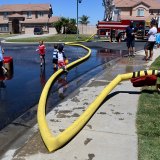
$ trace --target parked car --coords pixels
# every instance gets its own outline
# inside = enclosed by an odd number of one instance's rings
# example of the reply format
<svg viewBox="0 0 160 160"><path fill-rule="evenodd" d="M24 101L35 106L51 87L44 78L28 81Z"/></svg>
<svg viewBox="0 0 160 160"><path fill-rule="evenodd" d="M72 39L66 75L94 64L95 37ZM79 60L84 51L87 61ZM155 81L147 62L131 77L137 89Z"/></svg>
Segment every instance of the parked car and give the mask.
<svg viewBox="0 0 160 160"><path fill-rule="evenodd" d="M39 35L43 34L43 29L40 27L35 27L34 30L34 35Z"/></svg>

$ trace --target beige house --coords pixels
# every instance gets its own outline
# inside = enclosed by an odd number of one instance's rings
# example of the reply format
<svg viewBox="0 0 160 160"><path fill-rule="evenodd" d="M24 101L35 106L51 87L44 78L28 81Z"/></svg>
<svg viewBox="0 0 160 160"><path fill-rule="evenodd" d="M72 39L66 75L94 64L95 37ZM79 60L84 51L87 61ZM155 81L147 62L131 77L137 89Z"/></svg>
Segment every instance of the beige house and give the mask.
<svg viewBox="0 0 160 160"><path fill-rule="evenodd" d="M137 20L146 20L150 21L152 17L153 18L158 17L160 16L160 2L159 2L156 0L114 0L115 7L120 10L120 19L124 19Z"/></svg>
<svg viewBox="0 0 160 160"><path fill-rule="evenodd" d="M42 28L44 33L56 33L55 27L54 29L51 24L59 19L57 18L59 17L52 17L51 13L52 11L51 5L49 4L16 4L14 5L1 5L0 8L0 33L11 33L18 34L16 33L25 34L23 33L28 34L33 33L35 27L40 27Z"/></svg>

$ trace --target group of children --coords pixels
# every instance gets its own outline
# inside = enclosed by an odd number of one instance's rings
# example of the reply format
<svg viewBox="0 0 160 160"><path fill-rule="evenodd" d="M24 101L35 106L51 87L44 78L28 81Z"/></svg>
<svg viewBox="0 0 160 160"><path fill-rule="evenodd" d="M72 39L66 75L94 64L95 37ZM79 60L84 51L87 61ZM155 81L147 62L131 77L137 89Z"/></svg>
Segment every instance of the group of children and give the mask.
<svg viewBox="0 0 160 160"><path fill-rule="evenodd" d="M57 45L59 44L54 44L53 57L53 61L52 59L53 65L53 67L55 71L58 69L62 68L65 72L68 72L66 68L66 64L68 63L68 60L64 52L64 46L61 44ZM45 64L45 54L46 48L42 40L41 42L40 40L38 48L36 51L38 51L40 56L40 66L42 67L43 64Z"/></svg>
<svg viewBox="0 0 160 160"><path fill-rule="evenodd" d="M64 46L61 44L57 45L57 44L54 45L53 56L53 67L55 71L58 69L62 68L65 72L68 72L66 68L66 65L68 61L67 57L65 55L64 50ZM45 64L45 56L46 48L42 40L41 42L40 40L38 48L35 50L38 51L40 58L40 66L42 67L43 64ZM4 59L3 57L4 51L2 47L1 46L0 44L0 73L2 69L2 71L5 75L7 72L7 71L3 64Z"/></svg>

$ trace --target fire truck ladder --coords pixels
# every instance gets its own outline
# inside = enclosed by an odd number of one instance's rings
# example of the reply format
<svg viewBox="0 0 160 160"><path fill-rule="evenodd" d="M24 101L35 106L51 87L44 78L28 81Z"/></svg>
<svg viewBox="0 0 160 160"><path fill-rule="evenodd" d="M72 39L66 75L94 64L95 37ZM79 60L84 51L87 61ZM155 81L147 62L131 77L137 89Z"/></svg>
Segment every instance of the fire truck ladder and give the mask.
<svg viewBox="0 0 160 160"><path fill-rule="evenodd" d="M104 14L104 21L111 21L112 19L112 17L114 9L114 5L113 0L103 0L102 6L103 5L105 9Z"/></svg>

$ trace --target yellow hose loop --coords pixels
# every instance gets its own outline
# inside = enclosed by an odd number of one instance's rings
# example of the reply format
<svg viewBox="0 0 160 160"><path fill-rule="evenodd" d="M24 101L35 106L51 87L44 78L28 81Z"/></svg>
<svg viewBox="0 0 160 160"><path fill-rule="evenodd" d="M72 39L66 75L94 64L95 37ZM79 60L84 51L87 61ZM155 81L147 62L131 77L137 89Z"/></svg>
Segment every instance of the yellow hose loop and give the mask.
<svg viewBox="0 0 160 160"><path fill-rule="evenodd" d="M65 130L57 136L54 136L51 132L48 126L47 121L45 115L45 110L47 98L48 93L51 86L56 77L62 73L63 71L64 70L60 69L52 75L49 79L45 85L39 100L37 117L38 121L39 129L43 140L46 146L50 152L54 151L63 146L77 134L83 127L88 121L102 103L105 99L108 94L123 80L127 80L133 77L133 73L130 73L119 75L109 83L109 85L105 87L103 91L97 97L92 104L90 104L86 111L72 124ZM88 50L88 54L80 59L67 65L67 68L69 68L89 57L91 53L91 50L88 48L84 46L79 44L67 43L69 45L80 46ZM145 74L144 71L140 71L139 73L141 77L142 76ZM152 74L152 70L150 70L146 72L148 72L148 76ZM155 74L155 75L159 73L158 72L156 69ZM137 75L139 74L137 73L136 73Z"/></svg>
<svg viewBox="0 0 160 160"><path fill-rule="evenodd" d="M70 135L69 138L66 139L62 138L63 142L64 143L60 143L58 137L54 137L51 132L48 126L45 115L45 110L47 98L49 90L53 82L63 71L64 70L60 69L52 75L49 79L45 85L41 94L38 106L37 118L40 131L42 138L49 151L52 151L57 149L61 146L65 144L68 140L72 138L73 136ZM90 49L83 45L82 44L66 43L68 45L78 46L82 47L88 51L87 55L71 63L66 66L67 68L68 69L86 59L91 55L91 49ZM78 131L74 133L76 134Z"/></svg>

